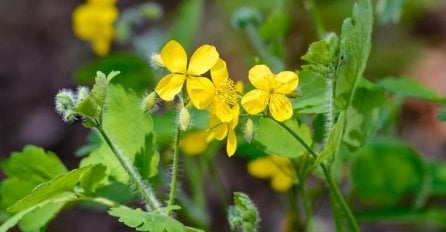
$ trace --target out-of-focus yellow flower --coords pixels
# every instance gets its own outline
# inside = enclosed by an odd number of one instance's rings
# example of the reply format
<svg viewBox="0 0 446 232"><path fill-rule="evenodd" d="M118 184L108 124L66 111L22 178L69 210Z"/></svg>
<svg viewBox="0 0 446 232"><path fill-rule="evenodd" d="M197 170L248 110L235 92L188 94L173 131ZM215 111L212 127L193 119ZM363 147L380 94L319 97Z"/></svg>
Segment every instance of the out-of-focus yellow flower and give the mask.
<svg viewBox="0 0 446 232"><path fill-rule="evenodd" d="M269 110L273 118L278 121L283 121L292 117L293 109L290 101L286 95L294 91L298 85L299 81L298 76L295 72L287 71L280 72L276 75L272 73L270 69L265 65L256 65L249 70L249 79L250 81L256 89L250 91L242 97L241 102L244 109L250 114L256 114L262 111L269 105Z"/></svg>
<svg viewBox="0 0 446 232"><path fill-rule="evenodd" d="M187 155L193 156L203 154L201 153L205 152L208 146L207 138L208 134L206 131L198 131L194 132L191 132L182 137L180 141L180 145L179 145L182 151Z"/></svg>
<svg viewBox="0 0 446 232"><path fill-rule="evenodd" d="M119 13L118 9L115 6L115 0L89 0L88 2L77 7L72 14L73 28L75 35L81 39L91 42L93 50L97 55L104 55L108 53L114 36L114 29L113 24L117 18Z"/></svg>
<svg viewBox="0 0 446 232"><path fill-rule="evenodd" d="M266 157L258 158L248 163L247 168L249 173L253 176L259 178L271 178L271 187L275 190L281 192L285 192L289 190L293 183L294 175L291 162L288 158L283 157L276 155L271 155Z"/></svg>
<svg viewBox="0 0 446 232"><path fill-rule="evenodd" d="M237 138L234 130L238 123L240 111L240 107L237 103L231 110L231 114L232 118L229 122L223 122L215 115L211 115L209 122L209 128L210 126L209 132L208 141L215 139L221 141L227 137L227 141L226 148L227 154L229 157L233 156L236 150L237 146Z"/></svg>
<svg viewBox="0 0 446 232"><path fill-rule="evenodd" d="M211 81L207 78L200 76L208 71L215 65L219 58L219 55L215 47L207 44L199 47L193 54L190 59L189 64L186 52L182 46L177 41L171 40L162 49L160 54L162 62L171 73L162 78L159 82L155 90L162 99L166 101L172 101L175 95L179 93L181 90L185 81L187 80L186 85L188 94L195 107L199 109L205 109L210 103L214 93L213 91L214 87Z"/></svg>

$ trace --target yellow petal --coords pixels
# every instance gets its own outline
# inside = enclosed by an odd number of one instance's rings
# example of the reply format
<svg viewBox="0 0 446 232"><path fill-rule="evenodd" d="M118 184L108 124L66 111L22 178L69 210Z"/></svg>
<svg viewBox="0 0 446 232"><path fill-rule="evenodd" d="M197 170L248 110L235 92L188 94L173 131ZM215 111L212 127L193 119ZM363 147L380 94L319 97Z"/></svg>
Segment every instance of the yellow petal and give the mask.
<svg viewBox="0 0 446 232"><path fill-rule="evenodd" d="M212 113L216 115L218 119L222 122L230 122L232 119L232 111L229 105L225 102L221 100L217 97L214 97L212 103Z"/></svg>
<svg viewBox="0 0 446 232"><path fill-rule="evenodd" d="M256 114L264 110L267 106L270 94L267 92L263 90L257 89L250 91L243 96L241 100L241 103L244 109L250 114Z"/></svg>
<svg viewBox="0 0 446 232"><path fill-rule="evenodd" d="M208 71L215 65L219 58L219 54L214 46L208 45L207 44L199 47L193 54L190 60L189 66L187 70L188 74L196 76L198 76Z"/></svg>
<svg viewBox="0 0 446 232"><path fill-rule="evenodd" d="M106 39L101 39L95 40L92 42L92 46L93 50L97 56L102 56L108 53L110 48L111 42L111 40L109 40L105 38Z"/></svg>
<svg viewBox="0 0 446 232"><path fill-rule="evenodd" d="M284 71L277 74L276 79L277 84L275 88L274 89L274 93L288 94L292 92L297 88L299 82L298 75L294 72L288 71Z"/></svg>
<svg viewBox="0 0 446 232"><path fill-rule="evenodd" d="M209 134L204 131L200 131L196 132L193 132L189 133L182 138L181 137L180 143L180 147L185 154L190 155L199 155L203 153L207 148L208 147L208 143L206 141L207 135Z"/></svg>
<svg viewBox="0 0 446 232"><path fill-rule="evenodd" d="M197 109L204 109L208 107L212 100L215 94L215 89L214 85L208 78L202 77L188 77L186 85L188 94L192 102Z"/></svg>
<svg viewBox="0 0 446 232"><path fill-rule="evenodd" d="M169 71L176 73L181 73L185 74L186 73L187 63L187 56L186 52L182 46L177 41L171 40L162 48L160 55L162 59L163 62Z"/></svg>
<svg viewBox="0 0 446 232"><path fill-rule="evenodd" d="M290 189L291 185L292 187L293 182L292 178L288 176L281 172L276 172L278 173L275 173L271 180L271 187L275 190L281 192L285 192Z"/></svg>
<svg viewBox="0 0 446 232"><path fill-rule="evenodd" d="M228 128L227 124L223 123L222 123L215 126L211 129L212 136L216 139L221 141L222 140L227 137L228 132Z"/></svg>
<svg viewBox="0 0 446 232"><path fill-rule="evenodd" d="M231 109L232 113L231 111L232 120L229 123L229 127L232 129L236 129L234 128L238 125L240 112L240 108L239 104L237 104Z"/></svg>
<svg viewBox="0 0 446 232"><path fill-rule="evenodd" d="M285 95L281 94L276 94L272 93L270 98L269 105L269 109L271 114L275 120L280 121L284 121L292 117L293 111L292 106L290 101Z"/></svg>
<svg viewBox="0 0 446 232"><path fill-rule="evenodd" d="M247 167L248 169L248 173L253 176L259 178L268 178L278 171L277 167L273 164L269 158L270 157L262 157L254 160L248 163Z"/></svg>
<svg viewBox="0 0 446 232"><path fill-rule="evenodd" d="M234 154L236 150L237 146L237 138L235 133L233 129L229 130L227 138L227 143L226 147L227 155L230 157L232 157Z"/></svg>
<svg viewBox="0 0 446 232"><path fill-rule="evenodd" d="M212 67L210 71L212 80L215 84L217 86L221 83L225 83L225 80L229 77L227 68L226 63L226 62L221 59L219 59L216 64Z"/></svg>
<svg viewBox="0 0 446 232"><path fill-rule="evenodd" d="M264 65L256 65L250 69L249 72L249 76L248 76L250 81L255 88L260 89L267 91L274 88L275 86L275 80L274 75L271 71L268 66Z"/></svg>
<svg viewBox="0 0 446 232"><path fill-rule="evenodd" d="M160 80L155 90L156 92L160 97L161 98L166 101L171 101L174 99L175 95L179 93L180 92L186 77L184 75L178 74L168 74Z"/></svg>
<svg viewBox="0 0 446 232"><path fill-rule="evenodd" d="M235 89L237 93L242 94L244 91L244 85L242 81L236 81L235 85Z"/></svg>

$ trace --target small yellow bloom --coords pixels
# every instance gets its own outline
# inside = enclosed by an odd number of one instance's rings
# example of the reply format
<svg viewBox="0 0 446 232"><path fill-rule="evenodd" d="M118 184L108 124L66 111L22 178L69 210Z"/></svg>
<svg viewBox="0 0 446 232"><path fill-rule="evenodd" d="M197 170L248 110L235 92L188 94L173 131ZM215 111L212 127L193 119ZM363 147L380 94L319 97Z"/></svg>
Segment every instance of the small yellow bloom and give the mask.
<svg viewBox="0 0 446 232"><path fill-rule="evenodd" d="M298 85L299 81L298 76L295 72L287 71L280 72L276 75L272 73L270 69L265 65L257 65L249 70L249 79L250 81L256 89L250 91L242 97L241 102L244 109L250 114L256 114L262 112L269 104L269 110L273 118L278 121L283 121L292 117L293 109L290 101L286 95L294 91Z"/></svg>
<svg viewBox="0 0 446 232"><path fill-rule="evenodd" d="M211 115L209 122L210 127L209 132L208 140L216 139L221 141L227 137L226 151L229 157L233 156L236 150L237 146L237 138L234 130L238 123L240 111L240 107L237 103L232 109L230 114L232 118L229 122L223 122L215 115Z"/></svg>
<svg viewBox="0 0 446 232"><path fill-rule="evenodd" d="M160 97L161 98L166 101L172 101L174 98L181 90L185 81L187 80L186 85L189 96L195 107L199 109L205 109L210 103L213 93L213 85L210 79L200 76L208 71L215 65L219 58L219 55L214 46L208 45L202 45L194 52L190 59L189 64L186 52L182 46L177 41L171 40L162 49L160 54L162 62L171 73L162 78L159 82L155 90Z"/></svg>
<svg viewBox="0 0 446 232"><path fill-rule="evenodd" d="M208 133L205 131L194 131L196 132L191 132L182 137L180 141L180 145L179 145L182 151L187 155L193 156L203 154L201 153L205 152L208 146L207 140Z"/></svg>
<svg viewBox="0 0 446 232"><path fill-rule="evenodd" d="M281 192L287 192L292 185L294 177L291 161L287 158L276 155L272 155L267 157L258 158L248 163L247 168L249 173L253 176L259 178L271 178L271 187L275 190Z"/></svg>
<svg viewBox="0 0 446 232"><path fill-rule="evenodd" d="M72 16L73 24L73 28L75 35L81 39L92 42L93 51L98 55L104 55L108 53L114 36L114 29L113 24L117 18L119 13L118 9L115 6L115 0L90 0L90 1L77 7L74 11Z"/></svg>

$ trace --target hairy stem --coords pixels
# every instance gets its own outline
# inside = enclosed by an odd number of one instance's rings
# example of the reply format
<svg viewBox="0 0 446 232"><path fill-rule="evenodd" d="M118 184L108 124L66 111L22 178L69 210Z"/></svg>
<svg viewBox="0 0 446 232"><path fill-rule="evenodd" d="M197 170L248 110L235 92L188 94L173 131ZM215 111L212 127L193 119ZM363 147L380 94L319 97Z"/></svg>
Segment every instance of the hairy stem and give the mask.
<svg viewBox="0 0 446 232"><path fill-rule="evenodd" d="M323 163L321 163L320 166L322 168L323 172L328 184L330 191L333 195L333 197L339 205L346 215L352 231L356 232L360 231L355 218L348 205L342 195L338 186L336 182L332 177L330 169ZM290 133L310 154L315 160L318 157L314 150L298 135L289 127L283 123L276 121L279 125Z"/></svg>
<svg viewBox="0 0 446 232"><path fill-rule="evenodd" d="M170 187L169 199L168 204L168 208L174 204L175 203L175 199L177 186L178 168L179 158L179 145L180 139L179 139L181 131L179 126L177 126L174 141L173 161L172 166L172 177ZM171 211L168 211L169 216Z"/></svg>
<svg viewBox="0 0 446 232"><path fill-rule="evenodd" d="M155 196L152 190L143 180L139 172L132 166L128 160L128 158L119 153L115 146L105 132L101 126L96 127L96 128L104 139L111 150L131 179L135 184L138 191L145 202L148 210L155 210L161 207L161 205Z"/></svg>

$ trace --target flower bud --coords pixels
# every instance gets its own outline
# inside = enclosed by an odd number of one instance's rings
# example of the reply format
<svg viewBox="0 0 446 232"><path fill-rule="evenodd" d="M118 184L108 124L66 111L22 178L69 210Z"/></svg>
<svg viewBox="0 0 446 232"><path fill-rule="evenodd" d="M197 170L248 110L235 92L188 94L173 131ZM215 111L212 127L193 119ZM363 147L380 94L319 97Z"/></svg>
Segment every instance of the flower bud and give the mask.
<svg viewBox="0 0 446 232"><path fill-rule="evenodd" d="M251 142L254 137L255 133L255 127L253 122L249 117L245 125L244 130L244 136L248 143L252 143Z"/></svg>
<svg viewBox="0 0 446 232"><path fill-rule="evenodd" d="M261 21L261 15L260 13L257 9L248 7L243 7L245 8L241 8L234 13L232 17L232 24L235 28L240 29L244 29L250 24L254 25L258 25Z"/></svg>
<svg viewBox="0 0 446 232"><path fill-rule="evenodd" d="M190 114L186 107L182 107L180 110L178 119L178 123L180 127L180 129L184 131L187 130L190 126L191 119Z"/></svg>
<svg viewBox="0 0 446 232"><path fill-rule="evenodd" d="M63 89L56 95L55 100L55 108L57 112L61 115L64 121L68 122L72 122L76 117L77 116L72 110L75 106L76 99L74 93L70 90Z"/></svg>
<svg viewBox="0 0 446 232"><path fill-rule="evenodd" d="M157 106L156 92L152 92L148 94L144 97L144 98L141 103L141 107L144 112L151 112L155 110L156 110Z"/></svg>
<svg viewBox="0 0 446 232"><path fill-rule="evenodd" d="M77 88L76 97L76 105L77 105L87 98L90 92L89 88L88 87L80 86Z"/></svg>
<svg viewBox="0 0 446 232"><path fill-rule="evenodd" d="M155 68L162 68L166 67L160 55L161 54L152 54L150 60L151 58L151 66Z"/></svg>

